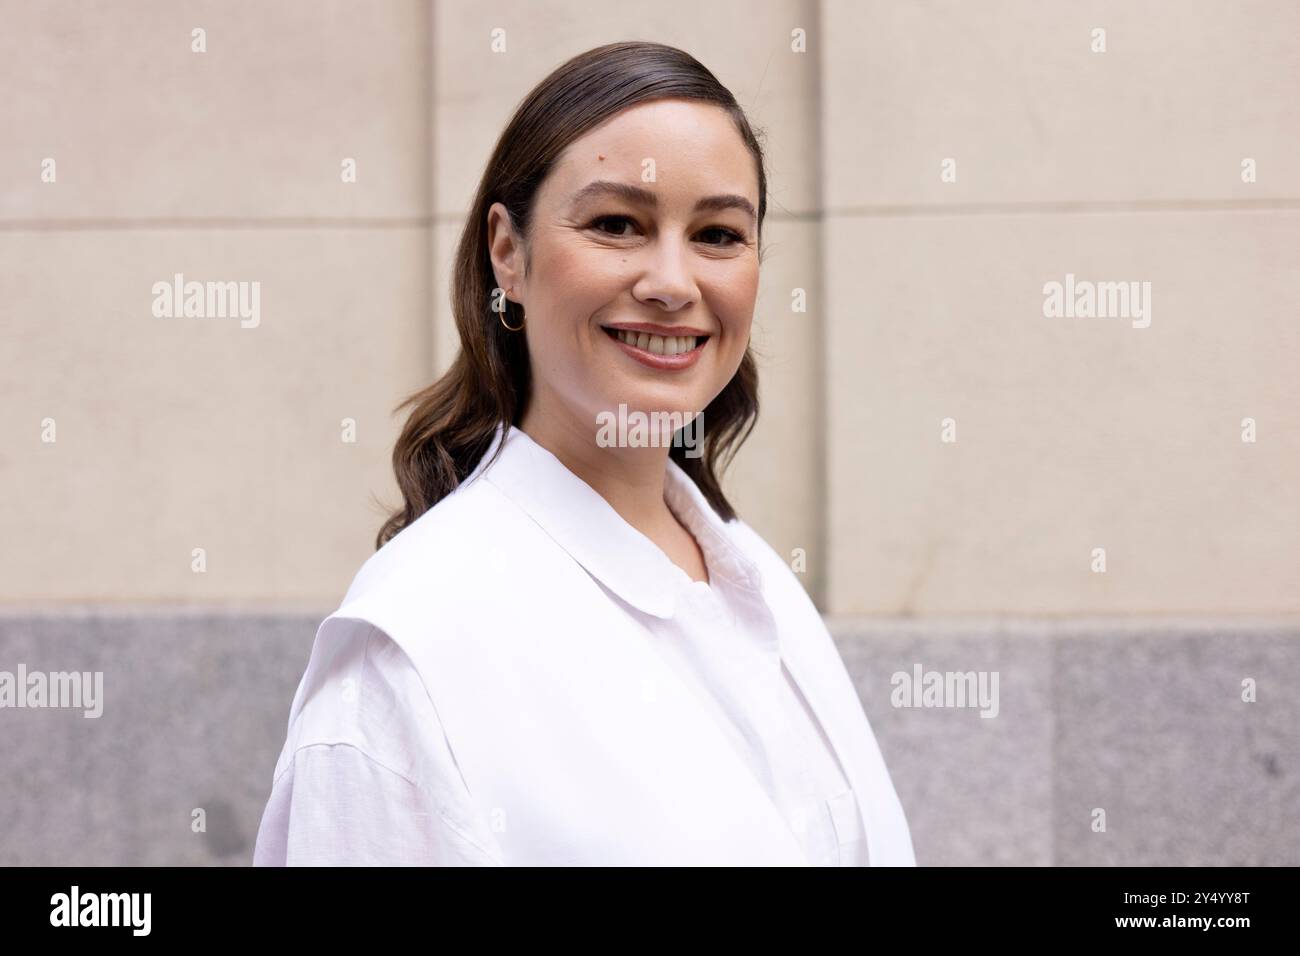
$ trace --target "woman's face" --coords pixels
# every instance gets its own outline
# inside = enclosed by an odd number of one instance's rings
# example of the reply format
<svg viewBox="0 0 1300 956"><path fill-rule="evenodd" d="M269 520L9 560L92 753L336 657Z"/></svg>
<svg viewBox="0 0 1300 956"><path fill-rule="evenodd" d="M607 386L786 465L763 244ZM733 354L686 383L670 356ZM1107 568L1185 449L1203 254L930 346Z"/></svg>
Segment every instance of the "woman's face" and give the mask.
<svg viewBox="0 0 1300 956"><path fill-rule="evenodd" d="M498 282L525 311L525 333L531 359L532 391L525 417L526 430L562 431L591 440L603 412L617 415L621 403L630 411L700 413L733 377L748 345L759 277L757 230L758 186L755 161L726 112L714 106L685 100L659 100L631 107L569 145L536 194L525 278L523 250L505 228L505 207L498 203L489 211L492 256Z"/></svg>

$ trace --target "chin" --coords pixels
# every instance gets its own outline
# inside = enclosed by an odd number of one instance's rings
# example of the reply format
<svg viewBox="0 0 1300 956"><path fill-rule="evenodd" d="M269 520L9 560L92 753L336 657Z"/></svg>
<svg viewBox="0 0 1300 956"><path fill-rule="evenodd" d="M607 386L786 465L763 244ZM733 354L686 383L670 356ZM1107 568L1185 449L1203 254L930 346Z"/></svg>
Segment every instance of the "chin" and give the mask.
<svg viewBox="0 0 1300 956"><path fill-rule="evenodd" d="M649 390L643 388L631 388L615 393L619 396L612 399L607 407L612 410L617 410L620 404L626 406L627 410L647 414L657 412L665 413L672 412L698 413L708 402L701 397L696 389L684 389L658 388Z"/></svg>

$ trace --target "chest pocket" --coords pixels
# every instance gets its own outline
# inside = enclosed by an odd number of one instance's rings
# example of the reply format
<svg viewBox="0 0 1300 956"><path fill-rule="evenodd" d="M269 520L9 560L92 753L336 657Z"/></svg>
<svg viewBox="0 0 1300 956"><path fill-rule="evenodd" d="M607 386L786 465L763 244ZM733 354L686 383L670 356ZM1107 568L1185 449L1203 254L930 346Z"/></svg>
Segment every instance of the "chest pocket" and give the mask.
<svg viewBox="0 0 1300 956"><path fill-rule="evenodd" d="M839 866L864 866L869 865L865 832L854 791L848 789L826 800L838 842Z"/></svg>

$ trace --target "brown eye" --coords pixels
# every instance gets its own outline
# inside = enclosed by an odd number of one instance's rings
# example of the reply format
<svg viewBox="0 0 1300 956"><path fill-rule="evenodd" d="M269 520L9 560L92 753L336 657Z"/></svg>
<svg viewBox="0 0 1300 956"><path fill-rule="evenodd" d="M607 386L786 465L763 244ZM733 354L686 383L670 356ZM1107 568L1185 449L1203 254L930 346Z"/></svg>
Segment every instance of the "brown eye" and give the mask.
<svg viewBox="0 0 1300 956"><path fill-rule="evenodd" d="M721 227L715 226L703 230L700 235L719 234L722 238L722 242L711 242L706 244L717 245L725 245L744 242L744 237L733 230L726 227Z"/></svg>
<svg viewBox="0 0 1300 956"><path fill-rule="evenodd" d="M618 238L626 238L626 233L616 233L610 232L601 227L604 223L635 225L627 216L612 216L603 216L593 221L591 226L596 228L603 233Z"/></svg>

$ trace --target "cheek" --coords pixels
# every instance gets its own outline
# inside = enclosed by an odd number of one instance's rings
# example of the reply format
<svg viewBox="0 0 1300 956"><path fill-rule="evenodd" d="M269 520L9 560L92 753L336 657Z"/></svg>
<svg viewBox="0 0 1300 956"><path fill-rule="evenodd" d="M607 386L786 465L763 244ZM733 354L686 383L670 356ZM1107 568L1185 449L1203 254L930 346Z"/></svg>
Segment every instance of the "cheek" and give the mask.
<svg viewBox="0 0 1300 956"><path fill-rule="evenodd" d="M572 316L578 303L609 293L610 283L619 283L619 257L611 255L609 250L596 248L578 236L565 234L548 235L539 245L533 264L533 281L540 280L541 286L534 286L534 291L541 291L544 299L553 306L567 304L566 313Z"/></svg>
<svg viewBox="0 0 1300 956"><path fill-rule="evenodd" d="M531 332L529 348L535 359L540 359L544 368L563 368L574 360L573 345L580 321L584 282L580 281L584 273L582 255L555 242L537 249L530 273Z"/></svg>
<svg viewBox="0 0 1300 956"><path fill-rule="evenodd" d="M727 350L742 354L749 341L758 289L758 275L756 270L737 276L718 289L718 295L715 300L718 316L726 334L731 340Z"/></svg>
<svg viewBox="0 0 1300 956"><path fill-rule="evenodd" d="M529 347L534 376L551 392L564 396L566 401L576 406L602 408L609 404L602 396L607 387L608 370L598 362L598 344L592 341L593 318L607 306L619 287L620 276L608 274L611 267L608 254L602 256L582 242L556 240L538 244L530 272L530 290L536 318L530 328Z"/></svg>

